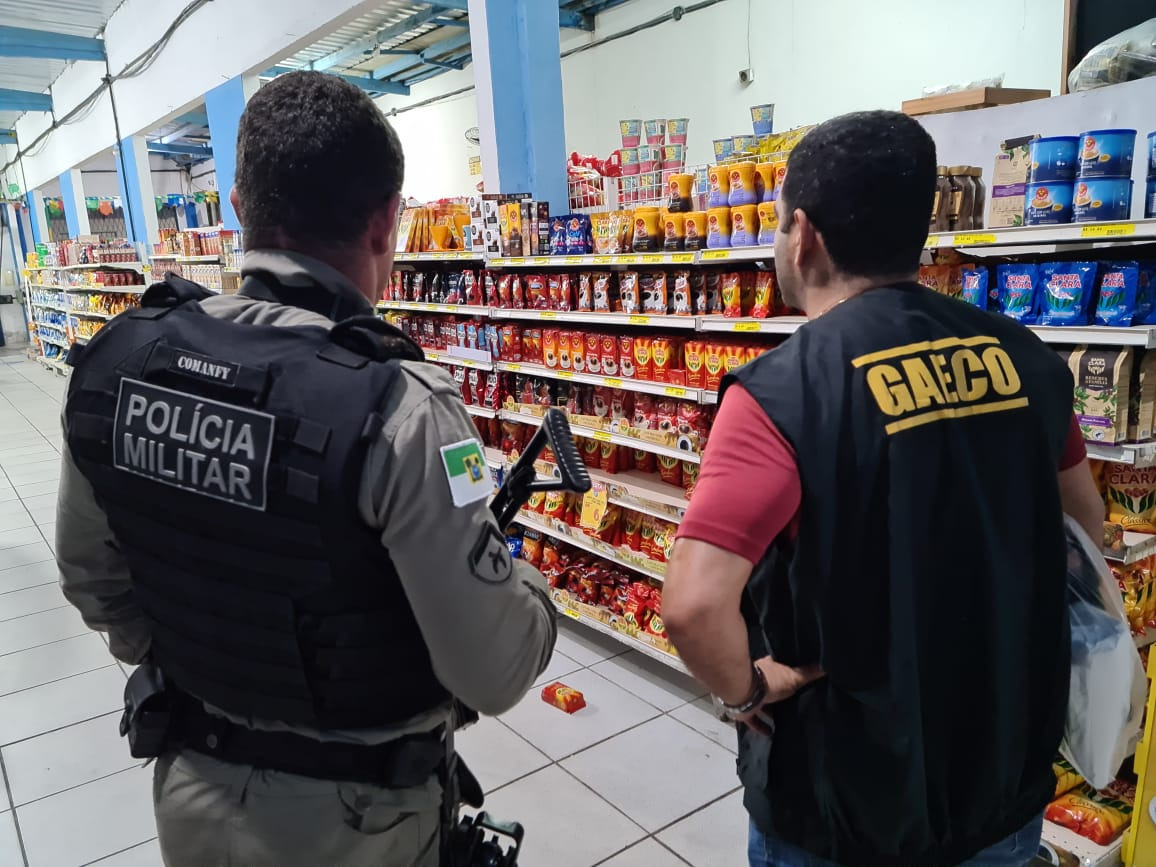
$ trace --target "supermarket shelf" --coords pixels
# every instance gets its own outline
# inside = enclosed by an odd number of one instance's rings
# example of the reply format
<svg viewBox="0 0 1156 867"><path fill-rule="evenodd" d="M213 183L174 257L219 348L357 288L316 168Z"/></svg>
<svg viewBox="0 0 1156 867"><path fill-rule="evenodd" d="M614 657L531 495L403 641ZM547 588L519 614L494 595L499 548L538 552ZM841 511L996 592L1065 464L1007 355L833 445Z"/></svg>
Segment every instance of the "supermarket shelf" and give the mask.
<svg viewBox="0 0 1156 867"><path fill-rule="evenodd" d="M73 316L98 319L107 321L112 319L115 315L93 311L88 311L68 310L67 312Z"/></svg>
<svg viewBox="0 0 1156 867"><path fill-rule="evenodd" d="M664 396L696 401L701 398L701 390L697 389L652 382L645 380L615 378L555 369L534 363L499 362L495 366L501 371L525 373L541 377L621 389L640 393Z"/></svg>
<svg viewBox="0 0 1156 867"><path fill-rule="evenodd" d="M739 247L703 250L698 252L696 261L701 264L714 264L728 262L744 262L770 260L774 258L774 247L770 245Z"/></svg>
<svg viewBox="0 0 1156 867"><path fill-rule="evenodd" d="M395 263L420 262L472 261L483 262L483 254L479 251L452 251L409 253L396 253L394 259Z"/></svg>
<svg viewBox="0 0 1156 867"><path fill-rule="evenodd" d="M26 269L30 271L71 271L93 269L110 269L133 270L143 273L144 263L136 261L134 262L123 262L91 263L74 265L58 266L48 266Z"/></svg>
<svg viewBox="0 0 1156 867"><path fill-rule="evenodd" d="M1121 854L1123 835L1108 845L1102 846L1057 824L1045 820L1040 850L1051 847L1057 847L1079 858L1081 867L1113 867L1122 863ZM1062 860L1054 853L1049 853L1050 862L1058 865L1070 863ZM1133 814L1133 821L1142 819L1142 809Z"/></svg>
<svg viewBox="0 0 1156 867"><path fill-rule="evenodd" d="M71 347L67 342L58 340L54 338L41 335L38 331L36 337L41 343L55 346L67 350Z"/></svg>
<svg viewBox="0 0 1156 867"><path fill-rule="evenodd" d="M1070 327L1048 326L1028 326L1044 342L1056 344L1081 344L1086 343L1098 345L1125 345L1152 348L1156 347L1156 326L1111 327L1105 326L1088 326Z"/></svg>
<svg viewBox="0 0 1156 867"><path fill-rule="evenodd" d="M32 307L42 309L50 310L67 313L73 312L68 308L62 305L50 304L33 300L30 302Z"/></svg>
<svg viewBox="0 0 1156 867"><path fill-rule="evenodd" d="M31 289L58 290L63 290L68 288L60 284L54 283L37 283L28 281L27 286Z"/></svg>
<svg viewBox="0 0 1156 867"><path fill-rule="evenodd" d="M697 260L697 252L669 252L600 255L598 254L519 257L500 257L487 259L487 268L535 268L628 266L632 265L651 266L677 264L694 264Z"/></svg>
<svg viewBox="0 0 1156 867"><path fill-rule="evenodd" d="M1088 457L1103 460L1132 465L1138 468L1144 468L1156 465L1156 442L1151 443L1116 445L1107 445L1090 442L1085 442Z"/></svg>
<svg viewBox="0 0 1156 867"><path fill-rule="evenodd" d="M489 409L475 405L467 404L465 406L467 412L471 415L489 419L497 418L498 412L495 410Z"/></svg>
<svg viewBox="0 0 1156 867"><path fill-rule="evenodd" d="M483 362L472 359L426 349L425 354L426 360L431 362L454 365L490 371L494 369L493 362Z"/></svg>
<svg viewBox="0 0 1156 867"><path fill-rule="evenodd" d="M66 376L70 374L71 368L61 359L49 359L42 355L37 355L36 359L39 363L55 373Z"/></svg>
<svg viewBox="0 0 1156 867"><path fill-rule="evenodd" d="M639 555L631 556L626 550L617 548L587 536L580 531L571 532L567 529L529 517L525 513L521 513L514 519L517 523L551 537L568 543L575 547L611 561L624 568L661 582L665 574L665 564L658 564Z"/></svg>
<svg viewBox="0 0 1156 867"><path fill-rule="evenodd" d="M201 263L212 264L219 263L221 259L221 255L201 255L193 256L169 255L152 255L150 260L173 261L180 263Z"/></svg>
<svg viewBox="0 0 1156 867"><path fill-rule="evenodd" d="M1138 562L1156 553L1156 534L1141 533L1124 531L1124 551L1110 551L1105 549L1103 553L1106 559L1127 565Z"/></svg>
<svg viewBox="0 0 1156 867"><path fill-rule="evenodd" d="M654 314L634 314L582 311L563 311L493 308L490 314L493 318L502 319L524 320L572 323L586 323L616 326L644 326L694 330L698 323L697 317Z"/></svg>
<svg viewBox="0 0 1156 867"><path fill-rule="evenodd" d="M973 232L937 233L929 236L925 246L929 249L947 247L961 249L974 249L988 247L1009 247L1104 242L1112 243L1147 242L1156 241L1156 220L1142 220L1105 223L1087 223L978 230Z"/></svg>
<svg viewBox="0 0 1156 867"><path fill-rule="evenodd" d="M755 333L784 334L792 334L808 321L805 316L782 316L763 319L756 319L748 317L738 318L728 318L721 316L713 315L698 318L698 330L708 332Z"/></svg>
<svg viewBox="0 0 1156 867"><path fill-rule="evenodd" d="M66 292L84 292L118 294L144 294L148 287L144 285L139 284L130 286L103 286L93 285L73 286L63 287Z"/></svg>
<svg viewBox="0 0 1156 867"><path fill-rule="evenodd" d="M608 502L615 505L675 523L679 523L689 505L683 490L655 478L654 474L631 471L624 471L613 474L587 467L588 474L593 482L604 485L608 491ZM541 478L557 478L557 469L551 462L539 460L534 465Z"/></svg>
<svg viewBox="0 0 1156 867"><path fill-rule="evenodd" d="M701 456L696 453L653 443L645 440L623 435L613 431L589 428L571 423L571 432L575 435L612 443L626 447L697 463L701 463ZM541 417L510 410L502 410L499 414L499 418L531 425L538 427L541 423Z"/></svg>
<svg viewBox="0 0 1156 867"><path fill-rule="evenodd" d="M689 674L688 670L680 658L673 654L664 651L644 641L635 638L619 630L608 624L594 618L585 616L575 609L565 605L552 598L555 608L563 615L590 628L609 636L623 644L671 667L681 672Z"/></svg>
<svg viewBox="0 0 1156 867"><path fill-rule="evenodd" d="M397 301L386 300L379 303L378 310L396 310L430 312L477 316L492 316L492 308L488 306Z"/></svg>

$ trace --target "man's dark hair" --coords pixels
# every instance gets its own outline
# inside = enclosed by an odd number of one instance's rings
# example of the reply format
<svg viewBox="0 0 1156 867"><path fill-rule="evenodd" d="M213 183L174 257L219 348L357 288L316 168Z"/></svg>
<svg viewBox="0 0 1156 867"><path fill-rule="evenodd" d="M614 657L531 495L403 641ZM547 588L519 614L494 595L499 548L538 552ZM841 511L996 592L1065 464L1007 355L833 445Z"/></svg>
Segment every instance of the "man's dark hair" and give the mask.
<svg viewBox="0 0 1156 867"><path fill-rule="evenodd" d="M247 249L278 245L278 237L310 249L345 245L364 233L373 214L402 189L405 161L398 136L369 96L355 86L332 75L302 71L282 75L260 88L249 102L239 123L237 147L236 183Z"/></svg>
<svg viewBox="0 0 1156 867"><path fill-rule="evenodd" d="M844 114L821 124L805 135L791 154L782 195L786 212L784 230L790 229L794 209L802 209L821 234L836 268L851 276L882 277L916 271L927 238L936 182L936 155L934 141L918 122L904 114L888 110Z"/></svg>

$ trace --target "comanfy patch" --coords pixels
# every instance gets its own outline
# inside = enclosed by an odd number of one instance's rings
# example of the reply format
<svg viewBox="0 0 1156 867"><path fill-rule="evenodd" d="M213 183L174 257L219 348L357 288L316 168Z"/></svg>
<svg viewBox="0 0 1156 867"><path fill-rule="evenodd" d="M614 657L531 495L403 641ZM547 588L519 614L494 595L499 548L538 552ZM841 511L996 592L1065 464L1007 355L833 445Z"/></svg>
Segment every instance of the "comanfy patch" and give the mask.
<svg viewBox="0 0 1156 867"><path fill-rule="evenodd" d="M114 430L113 461L115 468L197 494L262 511L266 508L268 468L271 456L275 418L268 414L125 378L121 383L116 410Z"/></svg>

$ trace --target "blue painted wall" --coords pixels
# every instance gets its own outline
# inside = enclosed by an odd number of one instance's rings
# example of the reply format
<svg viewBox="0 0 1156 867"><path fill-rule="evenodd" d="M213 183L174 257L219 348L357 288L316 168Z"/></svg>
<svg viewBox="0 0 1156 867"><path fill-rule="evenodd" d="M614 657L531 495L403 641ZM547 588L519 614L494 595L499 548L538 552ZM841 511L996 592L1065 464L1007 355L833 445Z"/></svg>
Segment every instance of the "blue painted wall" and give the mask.
<svg viewBox="0 0 1156 867"><path fill-rule="evenodd" d="M60 174L58 179L60 184L67 227L69 237L76 238L80 233L79 229L80 225L79 214L76 207L76 199L71 170Z"/></svg>
<svg viewBox="0 0 1156 867"><path fill-rule="evenodd" d="M242 79L238 76L211 90L204 96L212 142L217 185L221 201L221 216L224 229L239 230L241 225L229 199L236 173L236 146L240 119L245 107L245 98Z"/></svg>

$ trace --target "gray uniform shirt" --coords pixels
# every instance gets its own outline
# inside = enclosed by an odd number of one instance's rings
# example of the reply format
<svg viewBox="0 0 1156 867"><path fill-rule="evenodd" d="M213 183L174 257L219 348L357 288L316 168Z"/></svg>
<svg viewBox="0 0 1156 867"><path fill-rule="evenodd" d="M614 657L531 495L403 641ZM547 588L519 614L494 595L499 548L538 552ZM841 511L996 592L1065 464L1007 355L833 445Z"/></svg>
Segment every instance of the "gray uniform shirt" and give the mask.
<svg viewBox="0 0 1156 867"><path fill-rule="evenodd" d="M435 365L406 361L385 406L386 425L368 451L357 501L362 520L381 532L382 543L393 560L439 679L450 693L484 714L499 714L519 701L548 662L556 635L554 612L545 594L545 579L525 561L514 561L512 577L500 583L475 578L468 559L474 546L496 522L484 501L455 508L439 448L478 436L451 375ZM139 663L150 647L150 621L136 603L126 561L111 543L115 539L90 485L74 463L65 444L57 510L56 551L63 592L91 628L108 633L111 652L124 663ZM259 250L245 253L243 273L266 272L285 285L311 287L363 303L366 314L373 311L346 276L316 259L283 251ZM219 296L202 302L208 314L243 324L331 326L331 321L310 311L237 296ZM322 732L269 720L233 719L256 728L293 731L322 739L375 743L433 727L447 718L448 705L388 729Z"/></svg>

